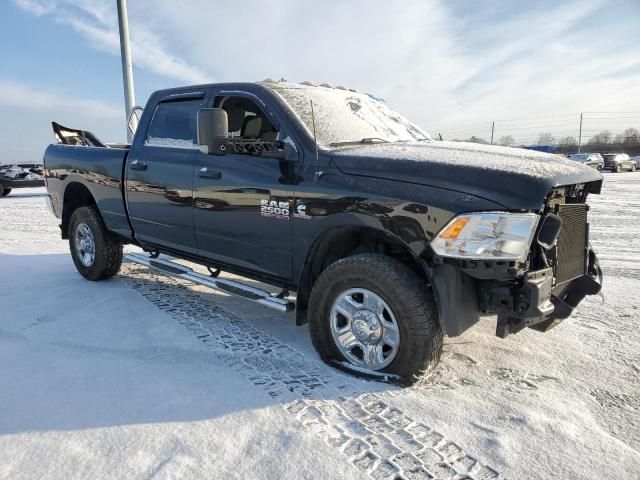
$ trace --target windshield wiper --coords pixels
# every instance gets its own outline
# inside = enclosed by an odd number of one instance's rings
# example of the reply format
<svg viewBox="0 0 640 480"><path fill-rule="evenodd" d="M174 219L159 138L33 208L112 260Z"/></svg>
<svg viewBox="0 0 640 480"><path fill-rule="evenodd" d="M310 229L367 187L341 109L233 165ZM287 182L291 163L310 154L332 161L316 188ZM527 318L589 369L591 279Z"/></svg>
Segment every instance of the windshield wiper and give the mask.
<svg viewBox="0 0 640 480"><path fill-rule="evenodd" d="M330 143L330 146L340 146L358 144L372 144L377 142L384 143L391 143L387 140L382 138L374 137L365 137L360 140L348 141Z"/></svg>

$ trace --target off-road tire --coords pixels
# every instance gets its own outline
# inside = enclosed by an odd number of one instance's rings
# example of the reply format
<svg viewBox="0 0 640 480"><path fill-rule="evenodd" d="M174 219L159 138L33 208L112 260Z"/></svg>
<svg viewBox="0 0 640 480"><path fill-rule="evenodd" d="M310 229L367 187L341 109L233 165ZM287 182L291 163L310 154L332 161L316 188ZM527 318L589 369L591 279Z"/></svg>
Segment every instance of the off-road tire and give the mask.
<svg viewBox="0 0 640 480"><path fill-rule="evenodd" d="M12 190L12 188L7 188L0 185L0 197L4 197L8 195L9 195Z"/></svg>
<svg viewBox="0 0 640 480"><path fill-rule="evenodd" d="M96 281L108 279L118 273L122 263L123 255L123 244L116 236L107 230L101 218L94 207L80 207L74 211L69 222L69 242L71 254L75 265L79 273L88 280ZM77 253L75 245L75 232L79 224L86 224L91 231L95 245L95 257L91 266L87 267L80 260Z"/></svg>
<svg viewBox="0 0 640 480"><path fill-rule="evenodd" d="M336 297L349 288L365 288L382 297L394 313L400 332L400 346L394 360L385 368L375 373L388 373L398 376L401 383L406 385L414 383L424 377L426 373L436 366L441 356L443 338L432 293L428 284L407 266L390 257L378 254L360 254L336 261L324 270L315 282L310 296L309 311L309 326L312 343L323 361L332 364L336 362L347 366L347 361L338 349L332 337L330 325L330 311Z"/></svg>

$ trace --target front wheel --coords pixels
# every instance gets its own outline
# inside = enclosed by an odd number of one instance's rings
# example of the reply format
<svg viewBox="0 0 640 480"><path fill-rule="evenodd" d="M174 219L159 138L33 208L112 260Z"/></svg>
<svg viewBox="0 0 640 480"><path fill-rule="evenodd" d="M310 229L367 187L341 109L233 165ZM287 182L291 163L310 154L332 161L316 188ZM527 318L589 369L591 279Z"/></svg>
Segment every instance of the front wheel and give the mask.
<svg viewBox="0 0 640 480"><path fill-rule="evenodd" d="M615 169L616 174L617 173L621 173L622 171L622 166L619 164L618 164Z"/></svg>
<svg viewBox="0 0 640 480"><path fill-rule="evenodd" d="M637 165L633 164L631 166L631 172L635 172L636 170L636 166Z"/></svg>
<svg viewBox="0 0 640 480"><path fill-rule="evenodd" d="M374 374L389 374L398 378L401 383L412 384L421 378L438 363L442 350L442 335L432 294L426 282L407 266L392 258L376 254L362 254L342 259L329 266L318 278L311 293L309 308L310 314L310 334L314 346L324 361L333 364L337 363L353 371Z"/></svg>
<svg viewBox="0 0 640 480"><path fill-rule="evenodd" d="M88 280L96 281L112 277L119 271L123 256L123 246L116 236L107 230L97 211L92 207L80 207L73 212L69 224L69 244L74 263L79 273Z"/></svg>

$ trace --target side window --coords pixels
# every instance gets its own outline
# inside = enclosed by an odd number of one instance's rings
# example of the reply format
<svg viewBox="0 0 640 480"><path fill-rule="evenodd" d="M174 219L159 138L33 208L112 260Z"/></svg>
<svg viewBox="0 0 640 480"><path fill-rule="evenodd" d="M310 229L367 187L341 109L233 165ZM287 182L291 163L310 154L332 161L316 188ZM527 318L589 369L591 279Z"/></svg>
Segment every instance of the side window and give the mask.
<svg viewBox="0 0 640 480"><path fill-rule="evenodd" d="M252 141L275 142L278 138L279 132L253 100L245 97L233 96L217 96L214 101L214 107L221 108L227 112L229 129L229 137L233 142L233 139Z"/></svg>
<svg viewBox="0 0 640 480"><path fill-rule="evenodd" d="M157 106L149 126L145 140L145 145L179 148L195 148L197 140L197 114L203 105L203 99L163 102Z"/></svg>

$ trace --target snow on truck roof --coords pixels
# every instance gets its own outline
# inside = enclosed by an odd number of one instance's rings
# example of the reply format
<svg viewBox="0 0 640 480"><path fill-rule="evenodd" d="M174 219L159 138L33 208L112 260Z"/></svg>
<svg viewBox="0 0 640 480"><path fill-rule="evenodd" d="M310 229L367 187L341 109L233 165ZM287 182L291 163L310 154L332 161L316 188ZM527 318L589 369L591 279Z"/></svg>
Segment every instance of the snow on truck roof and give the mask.
<svg viewBox="0 0 640 480"><path fill-rule="evenodd" d="M340 90L352 91L353 92L360 93L358 90L340 85L335 87L329 83L319 83L309 80L304 81L299 83L288 82L285 80L276 80L269 78L257 83L262 84L277 84L291 86L297 86L295 85L303 86L316 87L318 86L326 88L334 88Z"/></svg>
<svg viewBox="0 0 640 480"><path fill-rule="evenodd" d="M375 96L342 86L334 87L329 84L318 85L313 82L293 83L281 81L267 81L258 83L274 92L285 102L311 134L315 132L319 146L332 147L343 142L359 141L363 139L373 139L392 142L401 141L432 140L427 133L402 115L390 109L383 100Z"/></svg>

